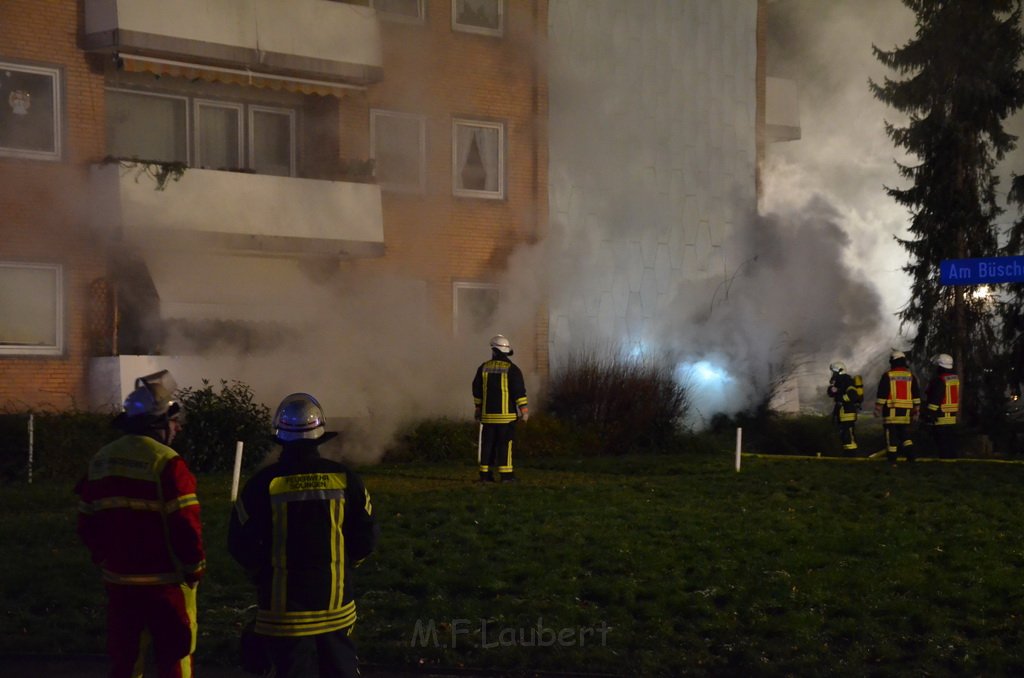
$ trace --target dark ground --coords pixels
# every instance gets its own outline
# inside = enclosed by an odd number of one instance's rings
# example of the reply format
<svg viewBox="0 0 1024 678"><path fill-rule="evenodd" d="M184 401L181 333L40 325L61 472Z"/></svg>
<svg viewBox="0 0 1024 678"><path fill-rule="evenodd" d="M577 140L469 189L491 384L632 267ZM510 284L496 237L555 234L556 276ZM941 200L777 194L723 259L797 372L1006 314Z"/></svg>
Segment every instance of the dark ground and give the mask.
<svg viewBox="0 0 1024 678"><path fill-rule="evenodd" d="M37 655L0 656L0 678L107 678L107 659L100 655L41 656ZM364 678L500 678L506 674L494 671L476 671L469 669L405 670L364 664L359 670ZM217 667L204 667L196 664L194 671L195 678L253 678L253 674L246 673L239 668ZM541 672L534 675L540 678L555 678L572 674ZM147 669L145 677L156 676L155 669Z"/></svg>
<svg viewBox="0 0 1024 678"><path fill-rule="evenodd" d="M79 655L65 657L43 656L0 656L0 675L4 678L105 678L107 674L107 665L105 657L97 655ZM438 673L422 671L403 671L373 666L363 666L360 673L367 678L447 678L451 676L472 677L473 673L458 672L446 673ZM221 667L205 667L196 665L194 669L195 678L253 678L252 674L245 673L240 669ZM148 670L146 676L156 676L155 670ZM497 674L477 674L492 676Z"/></svg>

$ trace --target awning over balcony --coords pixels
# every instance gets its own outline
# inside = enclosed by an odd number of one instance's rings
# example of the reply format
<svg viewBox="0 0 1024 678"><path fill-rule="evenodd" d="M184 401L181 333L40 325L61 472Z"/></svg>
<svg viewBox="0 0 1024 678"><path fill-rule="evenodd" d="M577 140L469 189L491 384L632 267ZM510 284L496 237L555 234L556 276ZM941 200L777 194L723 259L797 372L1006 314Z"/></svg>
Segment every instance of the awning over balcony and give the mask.
<svg viewBox="0 0 1024 678"><path fill-rule="evenodd" d="M380 80L383 74L379 27L374 9L326 0L245 0L173 0L85 0L85 50L116 54L127 61L127 68L166 73L171 69L191 69L198 78L246 82L252 73L253 83L270 86L268 81L291 77L308 88L327 86L323 83L361 87Z"/></svg>
<svg viewBox="0 0 1024 678"><path fill-rule="evenodd" d="M251 86L268 89L341 98L354 87L351 86L319 80L274 75L236 69L220 68L170 60L145 57L122 55L119 61L120 68L127 72L143 72L161 76L185 78L191 80L199 79L210 82Z"/></svg>

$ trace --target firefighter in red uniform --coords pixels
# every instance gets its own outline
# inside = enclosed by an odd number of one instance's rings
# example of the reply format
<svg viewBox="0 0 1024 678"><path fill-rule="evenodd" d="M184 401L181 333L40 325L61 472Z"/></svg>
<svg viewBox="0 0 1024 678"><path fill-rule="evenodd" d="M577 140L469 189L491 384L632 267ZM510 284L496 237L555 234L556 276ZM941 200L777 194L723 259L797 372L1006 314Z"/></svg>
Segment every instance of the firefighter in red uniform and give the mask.
<svg viewBox="0 0 1024 678"><path fill-rule="evenodd" d="M510 360L513 351L508 339L502 335L496 335L489 341L493 357L478 367L472 383L472 392L475 409L475 419L481 423L478 457L480 482L494 482L492 472L496 471L501 482L515 481L512 452L517 420L528 421L529 413L525 383L521 369Z"/></svg>
<svg viewBox="0 0 1024 678"><path fill-rule="evenodd" d="M860 377L855 378L847 373L845 364L839 361L830 364L831 376L827 393L834 400L833 421L837 425L841 444L845 453L854 453L858 447L854 430L863 397L863 388L860 384Z"/></svg>
<svg viewBox="0 0 1024 678"><path fill-rule="evenodd" d="M958 375L953 371L953 358L948 354L936 354L930 362L936 367L936 372L925 391L925 406L923 410L922 419L930 429L941 457L948 459L956 457L956 428L960 398L960 383Z"/></svg>
<svg viewBox="0 0 1024 678"><path fill-rule="evenodd" d="M179 428L180 405L171 398L177 386L167 370L136 379L135 389L124 401L124 411L112 422L126 434L103 448L91 459L86 475L75 489L79 496L78 531L94 562L101 567L108 596L108 652L112 661L111 678L141 676L147 645L151 642L160 678L186 678L192 675L192 656L196 641L196 586L205 569L196 481L182 458L169 446Z"/></svg>
<svg viewBox="0 0 1024 678"><path fill-rule="evenodd" d="M911 425L918 417L921 402L918 382L908 366L904 352L894 350L889 359L890 369L882 375L879 381L874 412L876 417L883 417L887 459L893 463L897 460L898 454L902 452L908 461L914 461L913 441L910 434Z"/></svg>
<svg viewBox="0 0 1024 678"><path fill-rule="evenodd" d="M254 630L275 668L277 678L303 678L312 676L352 678L359 675L356 651L351 636L357 615L352 586L352 570L374 550L378 534L369 496L359 476L344 465L321 456L318 447L338 434L325 431L325 418L319 402L309 394L297 393L287 396L278 407L273 422L275 440L283 446L278 461L262 469L247 482L232 511L228 537L229 553L245 568L256 585L258 608Z"/></svg>

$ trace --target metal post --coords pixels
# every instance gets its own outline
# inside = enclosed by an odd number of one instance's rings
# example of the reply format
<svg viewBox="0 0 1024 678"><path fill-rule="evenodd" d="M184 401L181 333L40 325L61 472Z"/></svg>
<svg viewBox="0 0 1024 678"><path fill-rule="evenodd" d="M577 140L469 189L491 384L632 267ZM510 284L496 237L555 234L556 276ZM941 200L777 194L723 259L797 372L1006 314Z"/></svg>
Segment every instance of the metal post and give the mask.
<svg viewBox="0 0 1024 678"><path fill-rule="evenodd" d="M32 484L33 480L34 446L34 414L29 412L27 429L28 435L28 450L27 473L27 478L28 484Z"/></svg>

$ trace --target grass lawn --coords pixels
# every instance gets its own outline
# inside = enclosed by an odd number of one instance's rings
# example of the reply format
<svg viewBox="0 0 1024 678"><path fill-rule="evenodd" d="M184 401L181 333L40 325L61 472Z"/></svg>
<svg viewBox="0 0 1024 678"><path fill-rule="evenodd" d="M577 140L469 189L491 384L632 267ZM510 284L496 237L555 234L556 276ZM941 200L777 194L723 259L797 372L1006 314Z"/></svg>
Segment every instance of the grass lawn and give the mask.
<svg viewBox="0 0 1024 678"><path fill-rule="evenodd" d="M355 634L363 660L379 665L475 667L514 672L529 669L633 676L722 675L1024 675L1024 540L1019 513L1024 503L1024 465L992 462L902 463L748 457L736 474L731 453L712 455L579 459L530 459L521 464L519 485L477 486L473 466L456 464L378 466L361 469L383 530L379 551L358 570L359 620ZM104 618L102 585L74 533L75 498L66 484L4 485L0 537L7 548L0 569L4 597L0 628L0 653L102 653ZM200 587L200 661L232 663L236 636L252 598L251 589L224 548L230 479L222 476L199 479L211 571Z"/></svg>

